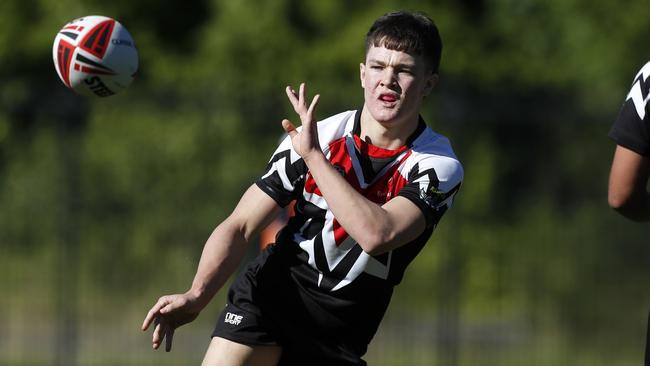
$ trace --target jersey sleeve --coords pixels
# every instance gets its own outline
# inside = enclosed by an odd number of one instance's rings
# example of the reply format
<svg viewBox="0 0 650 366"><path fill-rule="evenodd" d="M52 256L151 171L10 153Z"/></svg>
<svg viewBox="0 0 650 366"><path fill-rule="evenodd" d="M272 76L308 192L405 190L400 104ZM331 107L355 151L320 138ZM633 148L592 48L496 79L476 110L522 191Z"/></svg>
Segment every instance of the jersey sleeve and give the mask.
<svg viewBox="0 0 650 366"><path fill-rule="evenodd" d="M305 164L301 157L293 150L290 138L287 136L283 140L272 156L267 165L264 173L260 178L255 181L256 185L266 193L282 207L287 205L301 193L303 187L307 169Z"/></svg>
<svg viewBox="0 0 650 366"><path fill-rule="evenodd" d="M408 182L400 191L397 195L407 198L419 207L423 213L425 217L427 228L434 227L446 211L451 205L456 194L460 188L463 177L463 170L461 164L455 159L444 157L434 157L422 160L415 164L409 173Z"/></svg>
<svg viewBox="0 0 650 366"><path fill-rule="evenodd" d="M649 114L650 106L650 61L640 71L637 75L622 107L609 133L609 137L619 145L645 156L650 156L650 118Z"/></svg>

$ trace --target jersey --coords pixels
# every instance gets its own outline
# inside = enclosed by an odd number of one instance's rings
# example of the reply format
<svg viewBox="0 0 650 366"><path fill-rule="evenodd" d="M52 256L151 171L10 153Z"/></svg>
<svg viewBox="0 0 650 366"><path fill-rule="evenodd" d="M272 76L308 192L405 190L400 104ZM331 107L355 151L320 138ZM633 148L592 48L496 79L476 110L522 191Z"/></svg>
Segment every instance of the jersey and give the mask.
<svg viewBox="0 0 650 366"><path fill-rule="evenodd" d="M327 159L355 190L371 201L380 205L397 196L405 197L419 207L426 221L426 230L415 240L389 252L376 256L368 255L336 220L301 157L293 150L290 138L285 138L271 158L262 177L255 183L282 207L295 200L294 214L277 236L274 251L279 254L284 253L296 257L291 269L291 277L302 291L307 303L318 308L313 314L328 314L327 323L334 327L339 323L357 331L360 338L367 345L374 334L389 303L393 287L400 282L408 265L425 245L442 216L451 205L463 179L463 170L447 138L433 131L420 119L418 127L402 148L389 151L360 140L360 111L347 111L318 122L319 143Z"/></svg>
<svg viewBox="0 0 650 366"><path fill-rule="evenodd" d="M629 149L641 155L650 156L650 80L650 61L643 66L634 79L632 86L613 126L608 135L619 145Z"/></svg>

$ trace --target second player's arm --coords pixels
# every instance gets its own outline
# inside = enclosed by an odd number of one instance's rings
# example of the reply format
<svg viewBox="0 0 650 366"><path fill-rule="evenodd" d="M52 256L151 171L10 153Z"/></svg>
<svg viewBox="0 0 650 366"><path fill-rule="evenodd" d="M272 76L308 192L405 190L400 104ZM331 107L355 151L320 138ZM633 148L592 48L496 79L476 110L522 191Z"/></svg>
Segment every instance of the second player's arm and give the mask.
<svg viewBox="0 0 650 366"><path fill-rule="evenodd" d="M648 180L650 176L650 158L639 154L622 146L617 145L611 168L608 191L608 202L610 206L618 212L630 219L637 221L646 221L650 220L650 193L647 189Z"/></svg>

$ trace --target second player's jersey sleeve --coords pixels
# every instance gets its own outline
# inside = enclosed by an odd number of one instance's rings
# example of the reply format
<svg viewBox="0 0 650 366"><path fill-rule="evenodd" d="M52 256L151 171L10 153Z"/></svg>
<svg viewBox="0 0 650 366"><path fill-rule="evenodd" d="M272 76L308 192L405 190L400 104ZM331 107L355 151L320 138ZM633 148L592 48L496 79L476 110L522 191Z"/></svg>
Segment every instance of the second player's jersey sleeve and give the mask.
<svg viewBox="0 0 650 366"><path fill-rule="evenodd" d="M422 211L425 217L428 228L435 227L442 216L451 205L456 194L460 188L463 178L463 170L459 161L449 157L429 157L419 161L413 165L409 172L407 185L402 188L398 195L407 198L418 206Z"/></svg>
<svg viewBox="0 0 650 366"><path fill-rule="evenodd" d="M610 132L609 136L619 145L627 148L645 156L650 156L650 118L649 113L650 107L650 61L640 71L637 75L624 103Z"/></svg>
<svg viewBox="0 0 650 366"><path fill-rule="evenodd" d="M267 165L264 173L255 183L261 189L277 202L281 207L285 207L302 192L307 169L305 164L301 157L293 150L290 138L287 136L281 143L272 156Z"/></svg>

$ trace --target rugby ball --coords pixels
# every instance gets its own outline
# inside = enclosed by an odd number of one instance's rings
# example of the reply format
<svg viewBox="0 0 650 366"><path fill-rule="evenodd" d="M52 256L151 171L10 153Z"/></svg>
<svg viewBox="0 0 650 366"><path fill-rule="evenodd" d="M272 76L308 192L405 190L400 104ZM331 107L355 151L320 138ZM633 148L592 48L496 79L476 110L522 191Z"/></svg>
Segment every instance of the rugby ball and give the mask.
<svg viewBox="0 0 650 366"><path fill-rule="evenodd" d="M119 93L125 89L131 84L138 69L138 53L133 38L124 26L114 19L104 16L93 15L76 19L64 25L55 37L53 47L53 58L56 71L64 85L78 93L85 96L106 97Z"/></svg>

